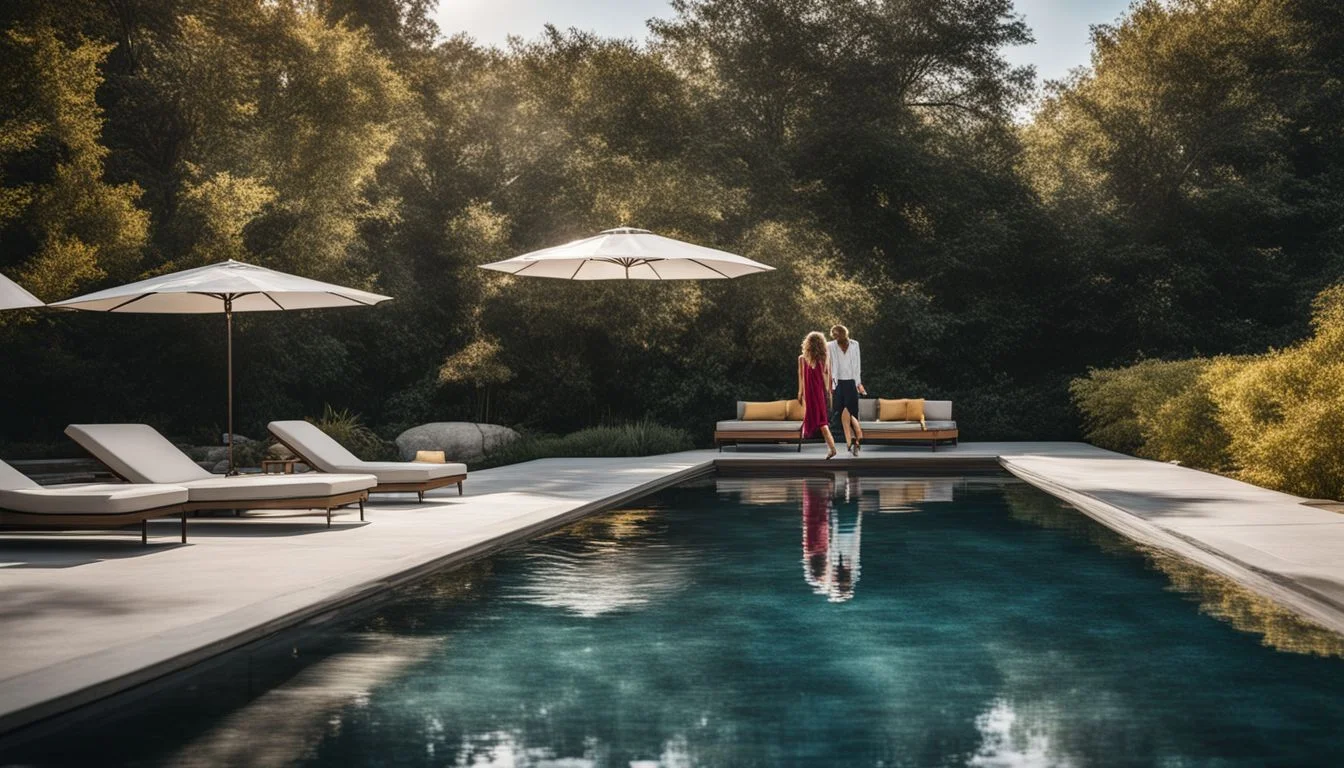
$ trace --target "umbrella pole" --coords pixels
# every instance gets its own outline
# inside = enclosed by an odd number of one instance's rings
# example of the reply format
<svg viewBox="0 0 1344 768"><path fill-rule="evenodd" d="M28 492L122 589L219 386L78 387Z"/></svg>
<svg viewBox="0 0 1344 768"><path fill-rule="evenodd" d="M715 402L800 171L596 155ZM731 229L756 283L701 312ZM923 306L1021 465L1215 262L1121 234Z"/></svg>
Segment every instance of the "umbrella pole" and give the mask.
<svg viewBox="0 0 1344 768"><path fill-rule="evenodd" d="M233 421L233 377L232 354L232 297L225 297L224 302L226 321L227 392L227 433L226 437L227 443L228 475L235 475L233 449L234 436Z"/></svg>

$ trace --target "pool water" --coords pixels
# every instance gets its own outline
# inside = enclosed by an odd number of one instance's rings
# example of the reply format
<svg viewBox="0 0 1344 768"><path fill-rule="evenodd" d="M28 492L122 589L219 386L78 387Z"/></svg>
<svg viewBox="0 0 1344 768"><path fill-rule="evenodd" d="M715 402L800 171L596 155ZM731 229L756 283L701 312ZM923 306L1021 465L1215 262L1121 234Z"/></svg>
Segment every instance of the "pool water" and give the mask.
<svg viewBox="0 0 1344 768"><path fill-rule="evenodd" d="M38 765L567 766L1185 766L1344 765L1344 642L1188 565L1144 552L1053 498L1007 477L857 477L838 474L805 478L714 478L680 486L403 590L376 610L328 631L296 635L228 657L173 687L24 746L7 760Z"/></svg>

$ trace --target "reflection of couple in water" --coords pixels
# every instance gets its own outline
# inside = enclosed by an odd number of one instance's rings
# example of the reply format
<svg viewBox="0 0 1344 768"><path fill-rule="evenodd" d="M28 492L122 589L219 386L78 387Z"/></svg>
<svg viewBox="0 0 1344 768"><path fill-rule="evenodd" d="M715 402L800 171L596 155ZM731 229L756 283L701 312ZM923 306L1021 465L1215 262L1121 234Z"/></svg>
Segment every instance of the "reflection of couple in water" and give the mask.
<svg viewBox="0 0 1344 768"><path fill-rule="evenodd" d="M859 574L859 550L862 512L857 512L853 524L841 524L839 513L833 508L834 480L807 480L805 484L802 498L803 516L803 558L804 578L817 594L827 595L829 602L843 602L852 599Z"/></svg>

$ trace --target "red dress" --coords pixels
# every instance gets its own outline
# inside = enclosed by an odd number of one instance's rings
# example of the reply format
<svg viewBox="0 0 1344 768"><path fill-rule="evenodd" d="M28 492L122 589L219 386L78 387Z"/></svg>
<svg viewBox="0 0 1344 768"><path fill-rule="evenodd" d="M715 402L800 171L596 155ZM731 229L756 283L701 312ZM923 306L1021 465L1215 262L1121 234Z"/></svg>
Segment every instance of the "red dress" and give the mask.
<svg viewBox="0 0 1344 768"><path fill-rule="evenodd" d="M825 360L814 366L809 366L805 358L802 360L804 385L804 401L805 411L802 431L803 437L808 438L815 436L820 428L829 424L825 375Z"/></svg>

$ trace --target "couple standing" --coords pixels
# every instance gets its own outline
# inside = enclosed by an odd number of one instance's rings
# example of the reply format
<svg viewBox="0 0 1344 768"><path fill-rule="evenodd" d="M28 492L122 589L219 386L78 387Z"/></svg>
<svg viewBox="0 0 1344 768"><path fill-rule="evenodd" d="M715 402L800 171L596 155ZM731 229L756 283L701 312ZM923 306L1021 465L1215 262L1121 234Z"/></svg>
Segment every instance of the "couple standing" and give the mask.
<svg viewBox="0 0 1344 768"><path fill-rule="evenodd" d="M798 401L804 406L803 437L812 437L820 430L829 449L827 460L836 455L837 449L829 427L830 415L828 406L834 393L834 408L838 413L849 452L857 457L863 436L858 417L858 396L866 393L861 382L860 354L858 342L850 338L846 326L836 325L831 328L832 341L828 342L820 332L810 332L803 341L798 363Z"/></svg>

